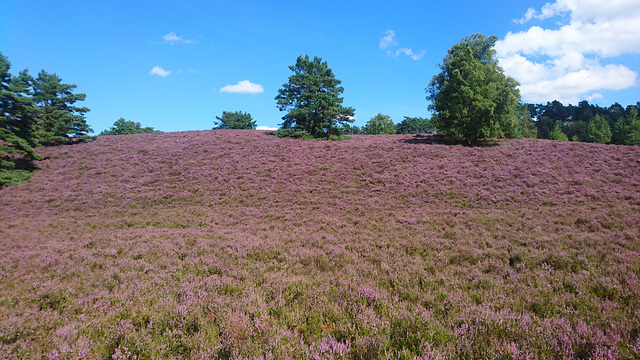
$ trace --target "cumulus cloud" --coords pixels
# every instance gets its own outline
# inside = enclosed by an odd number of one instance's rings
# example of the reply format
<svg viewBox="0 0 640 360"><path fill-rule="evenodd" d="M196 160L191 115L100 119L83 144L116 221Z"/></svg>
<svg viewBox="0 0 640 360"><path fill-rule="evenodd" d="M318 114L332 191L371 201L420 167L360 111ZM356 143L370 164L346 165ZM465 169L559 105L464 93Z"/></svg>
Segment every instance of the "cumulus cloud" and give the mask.
<svg viewBox="0 0 640 360"><path fill-rule="evenodd" d="M496 49L500 64L508 75L512 76L521 83L520 90L525 101L542 102L557 100L566 103L576 103L583 99L602 99L601 90L619 90L638 85L638 73L623 64L614 64L616 57L625 54L640 54L640 2L636 0L611 0L603 7L601 0L557 0L546 4L539 10L530 8L518 22L523 24L531 21L551 19L557 20L557 28L546 28L536 25L525 31L514 33L508 33L506 37L496 43ZM602 59L608 59L609 64L603 66Z"/></svg>
<svg viewBox="0 0 640 360"><path fill-rule="evenodd" d="M252 83L248 80L239 81L236 85L227 85L220 89L220 92L230 93L251 94L263 93L264 91L262 85Z"/></svg>
<svg viewBox="0 0 640 360"><path fill-rule="evenodd" d="M178 36L175 32L170 32L162 37L165 43L172 44L176 43L187 44L195 43L196 41L195 40L187 39L183 38L182 36Z"/></svg>
<svg viewBox="0 0 640 360"><path fill-rule="evenodd" d="M159 66L156 66L152 68L152 69L149 73L152 75L158 75L156 76L166 77L171 74L171 71L168 71Z"/></svg>
<svg viewBox="0 0 640 360"><path fill-rule="evenodd" d="M379 48L383 50L387 50L387 54L392 57L396 59L401 55L406 55L415 61L420 60L423 56L427 52L423 50L418 53L416 53L410 48L403 47L399 48L400 44L395 40L395 32L392 30L386 30L383 37L380 40L379 44ZM395 48L395 51L392 51L392 48Z"/></svg>

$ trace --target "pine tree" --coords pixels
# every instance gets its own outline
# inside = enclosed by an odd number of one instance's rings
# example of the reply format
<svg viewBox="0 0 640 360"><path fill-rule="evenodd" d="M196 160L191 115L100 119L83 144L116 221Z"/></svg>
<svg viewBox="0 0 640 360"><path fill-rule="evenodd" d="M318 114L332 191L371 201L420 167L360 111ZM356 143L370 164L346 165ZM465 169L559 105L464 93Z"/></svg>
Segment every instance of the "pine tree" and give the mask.
<svg viewBox="0 0 640 360"><path fill-rule="evenodd" d="M215 122L216 127L213 129L255 129L256 125L256 121L252 119L251 115L248 113L244 113L240 111L231 112L223 111L222 117L215 116L218 121Z"/></svg>
<svg viewBox="0 0 640 360"><path fill-rule="evenodd" d="M11 76L10 71L11 64L5 56L0 53L0 188L26 181L31 175L30 171L34 168L33 161L42 159L33 149L29 141L31 137L31 113L33 109L29 90L31 78L26 70L21 72L18 77Z"/></svg>
<svg viewBox="0 0 640 360"><path fill-rule="evenodd" d="M76 101L85 101L86 95L73 93L77 86L62 83L61 79L55 74L49 74L43 70L38 75L33 84L34 90L33 100L38 107L34 135L36 141L40 144L46 145L65 144L73 142L70 135L79 140L85 138L88 132L92 131L86 122L84 114L90 110L85 107L72 106Z"/></svg>
<svg viewBox="0 0 640 360"><path fill-rule="evenodd" d="M111 135L123 135L132 134L153 133L162 132L157 130L152 127L142 127L140 123L126 120L123 117L114 122L114 125L110 129L102 131L98 136Z"/></svg>
<svg viewBox="0 0 640 360"><path fill-rule="evenodd" d="M282 128L305 132L315 138L328 137L341 134L341 124L353 122L354 109L342 106L343 100L340 96L344 89L340 86L341 81L336 78L326 62L322 62L322 58L316 57L312 60L307 55L298 57L295 65L289 67L294 73L278 92L276 98L279 111L289 111L283 118Z"/></svg>

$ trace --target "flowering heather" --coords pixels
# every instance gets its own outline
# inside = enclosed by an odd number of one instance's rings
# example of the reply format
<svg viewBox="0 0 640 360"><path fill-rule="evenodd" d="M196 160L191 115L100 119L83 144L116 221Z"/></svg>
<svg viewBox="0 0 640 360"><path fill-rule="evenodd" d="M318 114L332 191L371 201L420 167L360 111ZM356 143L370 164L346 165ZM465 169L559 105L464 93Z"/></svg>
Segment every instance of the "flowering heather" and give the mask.
<svg viewBox="0 0 640 360"><path fill-rule="evenodd" d="M640 147L513 139L486 148L431 144L426 137L407 135L354 136L349 142L323 142L282 139L259 131L209 131L100 137L93 143L38 149L45 159L29 182L0 190L0 358L33 359L361 359L388 358L419 359L631 359L640 357Z"/></svg>

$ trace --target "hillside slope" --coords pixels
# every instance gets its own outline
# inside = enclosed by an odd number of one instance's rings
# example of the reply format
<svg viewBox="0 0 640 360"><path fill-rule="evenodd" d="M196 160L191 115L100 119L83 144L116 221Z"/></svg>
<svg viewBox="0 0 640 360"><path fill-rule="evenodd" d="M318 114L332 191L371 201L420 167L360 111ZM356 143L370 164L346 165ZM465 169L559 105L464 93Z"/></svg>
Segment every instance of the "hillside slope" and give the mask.
<svg viewBox="0 0 640 360"><path fill-rule="evenodd" d="M511 140L487 147L434 145L420 135L358 136L347 142L322 142L281 139L263 132L228 130L101 137L95 143L40 149L46 159L29 182L0 191L0 357L5 358L227 358L500 358L632 358L640 356L640 148L537 140Z"/></svg>

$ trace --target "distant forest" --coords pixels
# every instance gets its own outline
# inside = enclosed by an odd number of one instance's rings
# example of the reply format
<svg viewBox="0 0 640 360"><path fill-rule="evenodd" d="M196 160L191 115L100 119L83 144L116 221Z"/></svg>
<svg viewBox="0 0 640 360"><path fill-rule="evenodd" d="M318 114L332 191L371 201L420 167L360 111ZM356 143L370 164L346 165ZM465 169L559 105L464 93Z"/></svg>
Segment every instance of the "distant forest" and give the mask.
<svg viewBox="0 0 640 360"><path fill-rule="evenodd" d="M535 120L538 138L547 139L609 143L625 145L640 145L640 120L638 116L640 109L640 102L624 107L618 103L605 107L589 104L587 100L579 102L577 106L571 105L566 106L557 100L546 104L525 104L530 117ZM599 131L604 132L599 139L594 133ZM566 139L553 138L562 134L566 135ZM599 122L601 126L607 124L604 128L599 129L595 124ZM559 128L561 134L556 133Z"/></svg>

